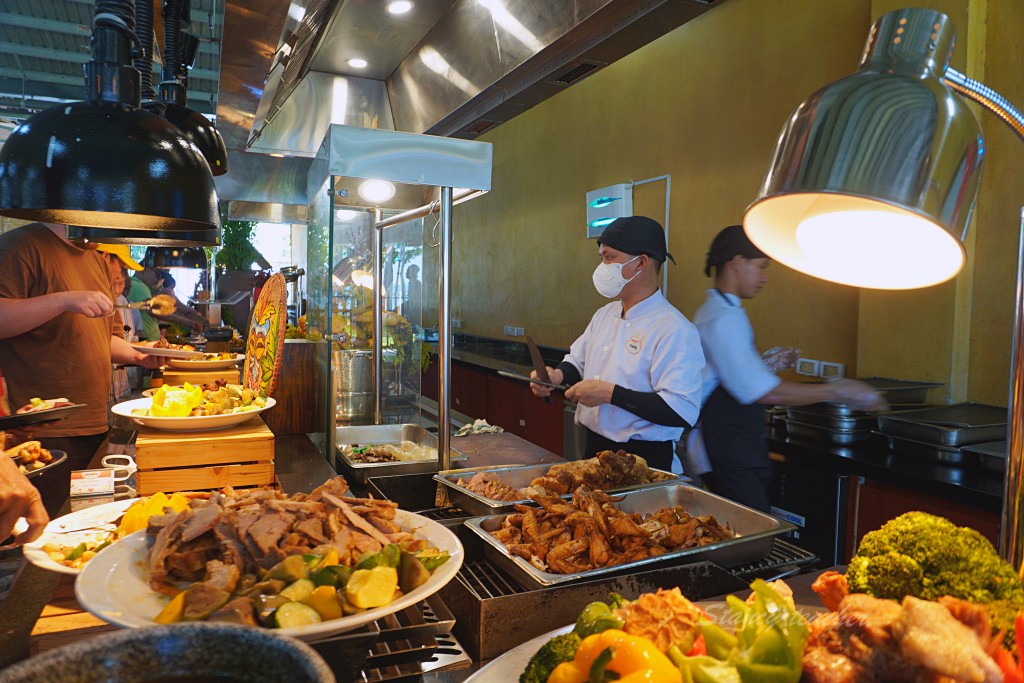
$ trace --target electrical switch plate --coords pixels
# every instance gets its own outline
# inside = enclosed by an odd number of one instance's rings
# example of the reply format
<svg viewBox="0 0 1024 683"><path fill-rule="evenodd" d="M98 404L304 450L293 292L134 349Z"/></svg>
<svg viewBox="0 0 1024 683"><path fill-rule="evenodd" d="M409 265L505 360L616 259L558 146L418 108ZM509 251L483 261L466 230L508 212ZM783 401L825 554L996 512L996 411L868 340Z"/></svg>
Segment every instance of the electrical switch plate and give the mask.
<svg viewBox="0 0 1024 683"><path fill-rule="evenodd" d="M503 333L508 336L515 336L515 328L510 325L503 325Z"/></svg>
<svg viewBox="0 0 1024 683"><path fill-rule="evenodd" d="M803 358L799 358L796 363L795 372L800 375L816 377L819 376L821 362L817 360Z"/></svg>
<svg viewBox="0 0 1024 683"><path fill-rule="evenodd" d="M838 363L834 363L822 361L820 364L820 377L832 379L844 377L845 375L845 365Z"/></svg>
<svg viewBox="0 0 1024 683"><path fill-rule="evenodd" d="M461 320L457 318L452 318L451 321L451 326L454 328L461 328Z"/></svg>

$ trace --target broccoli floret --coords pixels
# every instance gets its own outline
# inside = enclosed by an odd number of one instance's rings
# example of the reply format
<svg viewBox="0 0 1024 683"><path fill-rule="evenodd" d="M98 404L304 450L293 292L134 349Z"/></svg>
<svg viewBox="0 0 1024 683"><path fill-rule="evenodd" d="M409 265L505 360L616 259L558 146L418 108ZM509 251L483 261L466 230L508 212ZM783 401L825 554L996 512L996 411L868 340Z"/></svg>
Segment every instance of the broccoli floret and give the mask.
<svg viewBox="0 0 1024 683"><path fill-rule="evenodd" d="M856 554L850 561L846 577L851 591L868 593L877 597L901 600L906 594L931 601L945 595L988 605L994 630L1007 629L1007 638L1012 640L1014 617L1024 606L1024 586L1011 565L1001 559L992 543L974 529L957 526L947 519L922 512L909 512L889 521L879 529L864 535Z"/></svg>
<svg viewBox="0 0 1024 683"><path fill-rule="evenodd" d="M546 643L533 655L519 679L519 683L546 683L551 673L558 664L573 660L581 642L581 638L574 631L553 638Z"/></svg>

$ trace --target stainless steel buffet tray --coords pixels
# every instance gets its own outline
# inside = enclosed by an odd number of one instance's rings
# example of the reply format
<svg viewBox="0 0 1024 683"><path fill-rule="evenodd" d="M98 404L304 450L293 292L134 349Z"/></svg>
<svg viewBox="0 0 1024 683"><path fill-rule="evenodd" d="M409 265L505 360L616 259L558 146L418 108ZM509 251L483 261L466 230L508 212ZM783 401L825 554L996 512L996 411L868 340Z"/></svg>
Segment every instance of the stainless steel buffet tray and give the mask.
<svg viewBox="0 0 1024 683"><path fill-rule="evenodd" d="M917 440L898 437L876 431L875 433L887 438L889 450L895 455L905 455L924 458L947 464L963 464L969 456L961 449L957 447L943 446Z"/></svg>
<svg viewBox="0 0 1024 683"><path fill-rule="evenodd" d="M834 444L847 445L870 438L872 433L871 429L845 430L837 430L813 424L809 424L790 419L786 419L787 433L793 436L818 441L824 441Z"/></svg>
<svg viewBox="0 0 1024 683"><path fill-rule="evenodd" d="M337 461L347 476L365 485L367 478L371 476L423 473L435 472L439 470L437 459L372 463L365 463L352 460L342 451L345 445L394 444L407 441L437 449L438 442L436 436L417 425L409 424L341 426L335 428ZM466 456L452 446L450 450L452 462L465 460Z"/></svg>
<svg viewBox="0 0 1024 683"><path fill-rule="evenodd" d="M512 512L516 504L534 504L530 499L504 501L486 497L456 484L457 480L461 478L468 479L480 472L492 472L500 477L503 484L515 488L521 488L529 486L532 480L545 474L552 466L551 462L545 464L480 467L438 472L433 478L448 488L449 502L474 515L491 515ZM625 491L690 480L671 472L651 468L652 472L658 473L663 479L662 481L634 485L607 490L611 492Z"/></svg>
<svg viewBox="0 0 1024 683"><path fill-rule="evenodd" d="M850 416L831 414L823 411L805 410L801 408L788 408L786 414L787 418L807 425L811 425L839 431L870 430L877 426L877 418L873 415L860 413Z"/></svg>
<svg viewBox="0 0 1024 683"><path fill-rule="evenodd" d="M1002 440L968 445L963 446L961 450L978 454L980 465L987 469L1004 473L1007 454L1007 440Z"/></svg>
<svg viewBox="0 0 1024 683"><path fill-rule="evenodd" d="M887 436L894 436L947 447L958 447L966 444L992 441L1006 437L1007 413L1006 408L968 402L920 410L878 414L878 429Z"/></svg>
<svg viewBox="0 0 1024 683"><path fill-rule="evenodd" d="M912 381L878 377L871 377L860 379L883 393L889 403L901 403L905 404L916 403L923 403L926 399L928 390L935 388L942 387L943 383Z"/></svg>
<svg viewBox="0 0 1024 683"><path fill-rule="evenodd" d="M484 540L485 555L526 585L549 586L615 573L635 571L639 567L647 568L655 564L712 561L722 566L736 565L766 556L771 550L774 537L795 528L792 524L689 485L676 484L657 486L623 493L621 501L615 505L627 513L647 514L680 505L692 516L714 515L719 522L728 525L737 535L733 538L704 546L670 552L659 556L613 566L593 569L571 574L558 574L539 570L523 558L511 555L505 545L489 533L498 530L508 515L477 517L464 521L465 526Z"/></svg>

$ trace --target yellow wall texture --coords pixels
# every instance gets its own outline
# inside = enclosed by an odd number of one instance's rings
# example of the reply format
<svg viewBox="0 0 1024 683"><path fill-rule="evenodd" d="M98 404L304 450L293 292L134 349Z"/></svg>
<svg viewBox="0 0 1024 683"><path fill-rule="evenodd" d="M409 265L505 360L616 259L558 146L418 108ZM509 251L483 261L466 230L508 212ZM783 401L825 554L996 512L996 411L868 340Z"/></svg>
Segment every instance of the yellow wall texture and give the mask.
<svg viewBox="0 0 1024 683"><path fill-rule="evenodd" d="M668 298L691 318L711 281L703 276L703 259L711 238L721 227L738 222L757 192L777 135L789 113L809 94L856 68L872 19L907 3L885 0L730 0L481 137L494 145L493 191L456 208L452 315L462 321L462 332L501 338L503 325L523 326L541 344L568 346L582 331L595 310L605 302L593 289L589 276L597 263L596 241L585 239L585 193L605 185L671 175L670 249L679 265L668 264ZM768 288L746 305L761 349L780 344L800 345L807 357L846 363L849 374L945 382L950 397L1005 404L1019 205L1024 195L1010 165L1024 152L1015 136L995 117L980 111L989 154L968 247L969 268L954 282L915 292L875 292L828 284L774 264ZM934 0L927 5L949 14L960 34L953 67L985 81L1013 101L1024 102L1024 85L1012 65L1022 63L1023 45L1013 39L1024 13L1016 0ZM636 187L635 212L664 219L664 182ZM428 262L425 283L435 277Z"/></svg>

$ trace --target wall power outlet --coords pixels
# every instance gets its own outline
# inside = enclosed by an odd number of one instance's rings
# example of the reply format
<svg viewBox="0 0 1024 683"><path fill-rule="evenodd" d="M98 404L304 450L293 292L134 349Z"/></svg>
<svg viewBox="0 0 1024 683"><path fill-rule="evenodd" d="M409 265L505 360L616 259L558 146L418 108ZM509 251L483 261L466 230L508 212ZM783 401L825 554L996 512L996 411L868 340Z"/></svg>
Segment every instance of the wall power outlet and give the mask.
<svg viewBox="0 0 1024 683"><path fill-rule="evenodd" d="M839 363L835 363L822 361L820 365L819 373L820 377L831 379L841 378L845 376L845 365Z"/></svg>
<svg viewBox="0 0 1024 683"><path fill-rule="evenodd" d="M796 374L801 375L815 377L819 376L821 361L804 358L799 358L796 363L795 370Z"/></svg>

